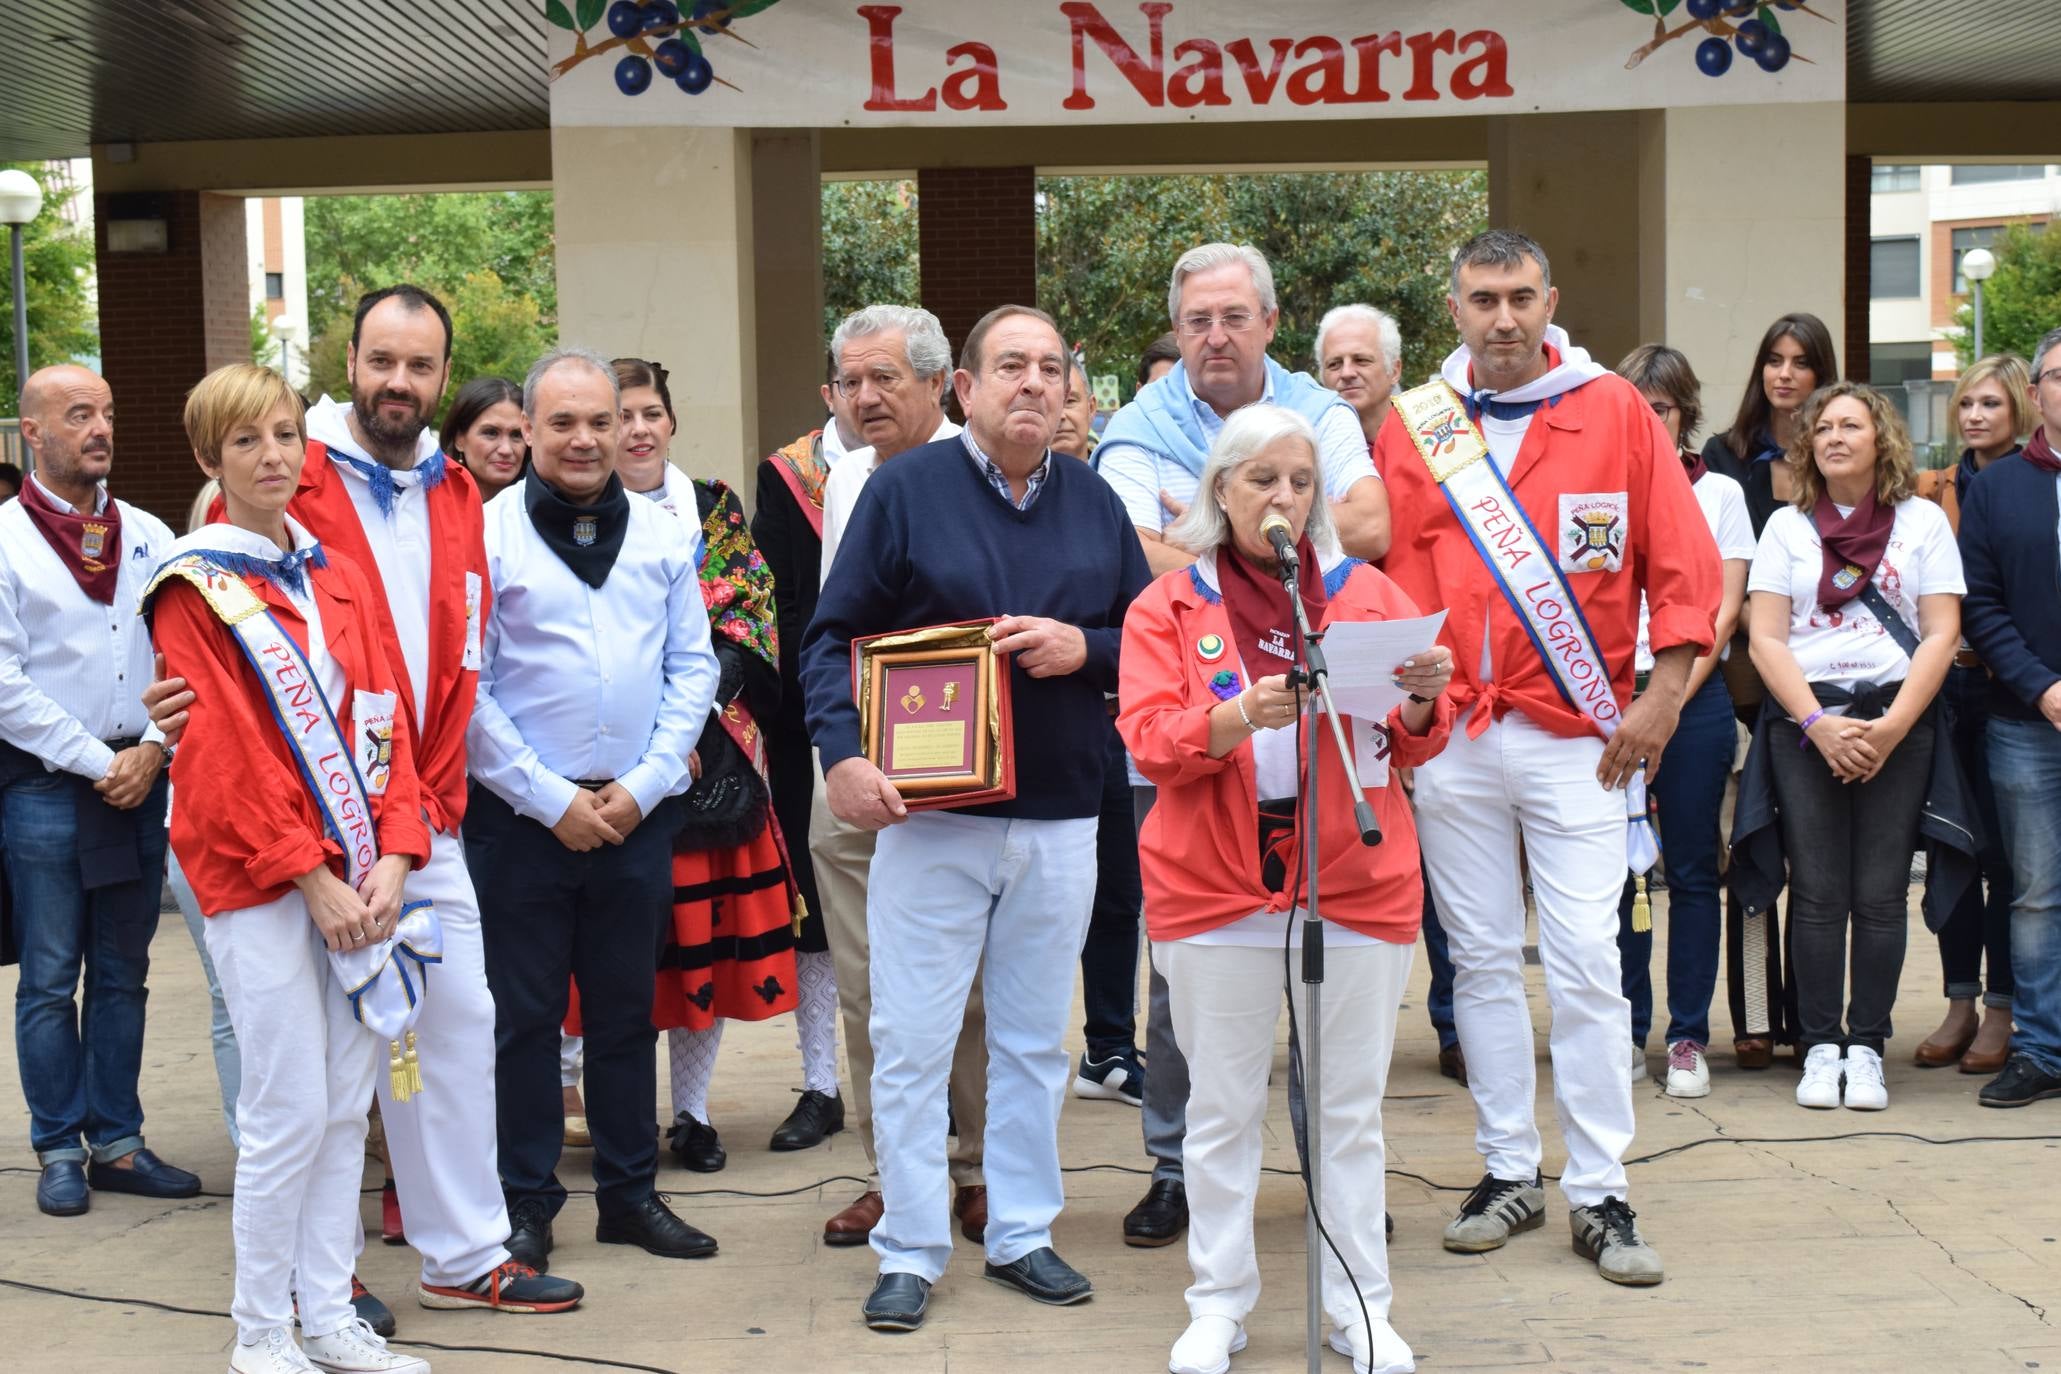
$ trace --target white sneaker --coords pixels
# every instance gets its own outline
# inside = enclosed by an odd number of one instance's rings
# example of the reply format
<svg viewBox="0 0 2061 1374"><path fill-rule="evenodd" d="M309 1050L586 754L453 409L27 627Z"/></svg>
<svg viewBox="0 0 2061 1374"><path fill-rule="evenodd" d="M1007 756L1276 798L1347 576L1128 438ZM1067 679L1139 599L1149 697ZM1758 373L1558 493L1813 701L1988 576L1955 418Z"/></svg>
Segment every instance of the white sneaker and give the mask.
<svg viewBox="0 0 2061 1374"><path fill-rule="evenodd" d="M1840 1086L1843 1064L1840 1047L1830 1043L1821 1043L1811 1048L1805 1059L1801 1078L1796 1091L1796 1100L1799 1106L1814 1109L1829 1109L1838 1107L1841 1103Z"/></svg>
<svg viewBox="0 0 2061 1374"><path fill-rule="evenodd" d="M422 1359L389 1351L385 1342L361 1319L354 1318L343 1327L324 1336L303 1336L302 1348L308 1362L317 1368L335 1374L430 1374L431 1366Z"/></svg>
<svg viewBox="0 0 2061 1374"><path fill-rule="evenodd" d="M1692 1040L1682 1040L1669 1046L1667 1074L1665 1088L1667 1095L1677 1098L1700 1098L1710 1094L1710 1078L1704 1046Z"/></svg>
<svg viewBox="0 0 2061 1374"><path fill-rule="evenodd" d="M1230 1318L1218 1315L1205 1315L1194 1319L1172 1348L1168 1366L1170 1374L1226 1374L1230 1367L1230 1356L1244 1350L1247 1345L1247 1335L1242 1325Z"/></svg>
<svg viewBox="0 0 2061 1374"><path fill-rule="evenodd" d="M285 1329L274 1328L255 1344L237 1343L232 1349L228 1366L229 1374L313 1374L314 1367L310 1365Z"/></svg>
<svg viewBox="0 0 2061 1374"><path fill-rule="evenodd" d="M1889 1105L1880 1053L1862 1046L1850 1046L1847 1051L1844 1062L1845 1084L1844 1106L1853 1110L1876 1111L1885 1109Z"/></svg>
<svg viewBox="0 0 2061 1374"><path fill-rule="evenodd" d="M1416 1367L1412 1350L1385 1320L1375 1319L1371 1338L1367 1324L1356 1322L1349 1328L1332 1330L1328 1344L1336 1352L1352 1358L1354 1374L1412 1374Z"/></svg>
<svg viewBox="0 0 2061 1374"><path fill-rule="evenodd" d="M1634 1041L1631 1046L1629 1068L1631 1082L1636 1085L1647 1080L1649 1075L1644 1045Z"/></svg>

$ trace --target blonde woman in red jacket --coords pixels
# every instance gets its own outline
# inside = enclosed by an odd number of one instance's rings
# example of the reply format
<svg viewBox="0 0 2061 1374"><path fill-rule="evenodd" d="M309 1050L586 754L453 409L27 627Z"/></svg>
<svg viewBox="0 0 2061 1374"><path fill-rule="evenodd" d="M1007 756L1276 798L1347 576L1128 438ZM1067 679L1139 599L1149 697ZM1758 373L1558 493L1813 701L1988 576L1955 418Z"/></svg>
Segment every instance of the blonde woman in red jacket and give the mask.
<svg viewBox="0 0 2061 1374"><path fill-rule="evenodd" d="M1295 816L1307 745L1298 738L1292 610L1259 523L1272 510L1289 519L1305 574L1301 592L1311 624L1414 617L1419 611L1381 571L1338 553L1316 463L1317 437L1302 417L1263 403L1236 412L1220 432L1201 474L1197 498L1171 536L1200 553L1195 565L1163 575L1135 600L1125 620L1118 727L1140 770L1160 791L1138 839L1153 957L1171 992L1174 1032L1192 1068L1184 1153L1190 1214L1191 1324L1171 1350L1172 1374L1222 1374L1246 1341L1242 1323L1261 1291L1252 1231L1268 1080L1284 985L1284 946L1301 938L1295 909L1304 836ZM1409 1347L1388 1324L1381 1097L1420 920L1422 885L1412 813L1393 770L1420 765L1440 751L1452 726L1450 650L1436 646L1397 668L1397 682L1416 697L1381 720L1348 720L1356 764L1386 840L1374 849L1359 843L1344 769L1327 732L1317 740L1321 914L1326 918L1330 974L1323 1012L1323 1220L1358 1286L1327 1256L1323 1297L1335 1349L1352 1356L1357 1374L1397 1374L1415 1368Z"/></svg>

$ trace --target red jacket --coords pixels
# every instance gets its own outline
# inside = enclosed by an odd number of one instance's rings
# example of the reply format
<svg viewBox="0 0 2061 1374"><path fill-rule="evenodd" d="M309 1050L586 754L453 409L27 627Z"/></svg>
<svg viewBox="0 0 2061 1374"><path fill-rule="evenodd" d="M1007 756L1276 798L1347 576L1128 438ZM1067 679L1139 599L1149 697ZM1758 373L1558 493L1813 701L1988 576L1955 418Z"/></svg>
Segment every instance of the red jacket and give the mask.
<svg viewBox="0 0 2061 1374"><path fill-rule="evenodd" d="M1243 740L1221 758L1209 758L1209 713L1221 702L1209 683L1220 670L1238 667L1228 656L1202 661L1196 645L1210 634L1232 643L1232 627L1219 595L1194 568L1165 573L1142 591L1126 613L1121 658L1118 728L1141 773L1159 786L1158 798L1138 838L1148 934L1156 941L1183 939L1234 922L1262 909L1286 911L1289 899L1261 885L1255 771L1251 742ZM1343 767L1327 728L1320 752L1320 914L1358 932L1395 943L1414 943L1421 922L1422 882L1412 808L1392 772L1388 785L1367 790L1385 839L1373 849L1360 844ZM1327 605L1325 621L1409 618L1420 613L1391 580L1368 564L1354 563ZM1418 767L1441 751L1455 716L1449 697L1440 697L1427 735L1410 736L1390 713L1391 767ZM1287 870L1297 873L1302 860L1291 857Z"/></svg>
<svg viewBox="0 0 2061 1374"><path fill-rule="evenodd" d="M427 497L432 544L427 707L418 713L422 722L417 761L423 806L434 831L450 834L463 822L467 795L465 736L475 701L477 671L463 667L466 631L466 572L478 576L478 625L486 625L492 597L484 547L482 505L474 480L458 461L449 460L444 480ZM287 509L331 554L343 553L358 565L374 593L382 643L412 725L418 717L410 676L387 605L386 589L344 480L322 442L309 440L297 493ZM222 520L222 503L217 497L209 519Z"/></svg>
<svg viewBox="0 0 2061 1374"><path fill-rule="evenodd" d="M170 770L175 796L169 841L205 915L252 907L284 896L294 879L325 863L340 879L344 874L343 852L329 833L273 713L268 695L240 645L191 585L174 577L161 586L152 604L153 638L170 674L185 677L196 696ZM328 550L328 566L308 570L329 653L338 663L349 691L402 691L379 638L383 614L365 577L347 555ZM412 718L395 711L390 774L385 794L370 799L381 853L408 855L418 868L430 852L412 746ZM260 576L244 579L306 654L308 625L284 595ZM349 700L333 705L344 730L351 720Z"/></svg>
<svg viewBox="0 0 2061 1374"><path fill-rule="evenodd" d="M1570 532L1561 520L1562 497L1601 494L1621 498L1627 527L1620 571L1562 571L1602 652L1620 708L1631 700L1641 588L1651 608L1650 643L1656 651L1686 644L1708 654L1723 586L1716 545L1671 441L1638 391L1615 375L1605 375L1567 392L1535 412L1506 480L1550 550L1562 547ZM1417 451L1399 416L1392 412L1377 435L1376 461L1386 486L1395 538L1381 566L1416 603L1449 611L1441 640L1455 652L1455 675L1449 693L1462 711L1479 699L1487 704L1467 724L1471 735L1515 708L1546 731L1565 738L1600 734L1587 717L1567 702ZM1479 674L1485 620L1492 635L1497 681L1484 689Z"/></svg>

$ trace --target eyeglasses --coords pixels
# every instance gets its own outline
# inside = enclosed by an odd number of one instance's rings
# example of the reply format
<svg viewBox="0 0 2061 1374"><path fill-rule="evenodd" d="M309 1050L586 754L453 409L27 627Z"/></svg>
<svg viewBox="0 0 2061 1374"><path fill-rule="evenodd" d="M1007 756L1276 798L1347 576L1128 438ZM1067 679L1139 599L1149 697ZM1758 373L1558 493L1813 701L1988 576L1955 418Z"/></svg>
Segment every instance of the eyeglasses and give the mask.
<svg viewBox="0 0 2061 1374"><path fill-rule="evenodd" d="M869 381L876 391L884 396L894 394L907 380L902 374L886 371L877 371L862 377L842 377L832 380L829 384L833 391L842 398L851 399L857 396Z"/></svg>
<svg viewBox="0 0 2061 1374"><path fill-rule="evenodd" d="M1656 417L1664 423L1673 415L1678 412L1680 408L1672 403L1663 401L1649 401L1650 408Z"/></svg>
<svg viewBox="0 0 2061 1374"><path fill-rule="evenodd" d="M1207 336L1219 324L1227 334L1239 334L1251 329L1257 321L1257 317L1249 311L1232 310L1219 317L1199 313L1182 316L1179 321L1180 333L1190 337Z"/></svg>
<svg viewBox="0 0 2061 1374"><path fill-rule="evenodd" d="M2061 366L2047 368L2033 376L2032 383L2036 386L2049 379L2061 382Z"/></svg>

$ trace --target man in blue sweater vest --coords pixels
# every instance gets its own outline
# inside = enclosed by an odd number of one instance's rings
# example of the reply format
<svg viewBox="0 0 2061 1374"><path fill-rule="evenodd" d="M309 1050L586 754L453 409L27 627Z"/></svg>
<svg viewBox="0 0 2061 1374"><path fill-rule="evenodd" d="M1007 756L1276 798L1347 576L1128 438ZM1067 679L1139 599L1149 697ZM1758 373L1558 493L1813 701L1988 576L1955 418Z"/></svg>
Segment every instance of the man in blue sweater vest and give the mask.
<svg viewBox="0 0 2061 1374"><path fill-rule="evenodd" d="M842 555L826 583L801 654L810 732L821 754L829 805L842 821L880 833L869 882L874 1125L885 1212L871 1235L881 1274L863 1312L876 1330L914 1330L952 1253L945 1149L945 1085L967 997L983 959L989 1047L986 1274L1043 1302L1066 1305L1090 1296L1091 1284L1051 1249L1050 1225L1064 1204L1056 1125L1070 1065L1062 1044L1070 1013L1072 980L1092 902L1106 722L1103 694L1115 688L1122 616L1150 573L1122 503L1085 464L1053 460L1049 447L1065 398L1069 361L1056 324L1035 308L1006 305L985 316L967 335L953 383L968 421L963 434L908 451L873 475L858 499ZM853 637L989 616L1011 672L1017 795L1003 804L909 814L892 783L863 754L850 682Z"/></svg>
<svg viewBox="0 0 2061 1374"><path fill-rule="evenodd" d="M1972 482L1963 508L1959 535L1968 589L1963 605L1964 635L1991 672L1987 749L2003 841L2014 875L2011 938L2014 1031L2004 1071L1978 1091L1978 1101L1988 1107L2014 1107L2061 1095L2061 599L2061 455L2061 328L2042 338L2032 361L2031 401L2041 421L2022 452L1995 461Z"/></svg>

